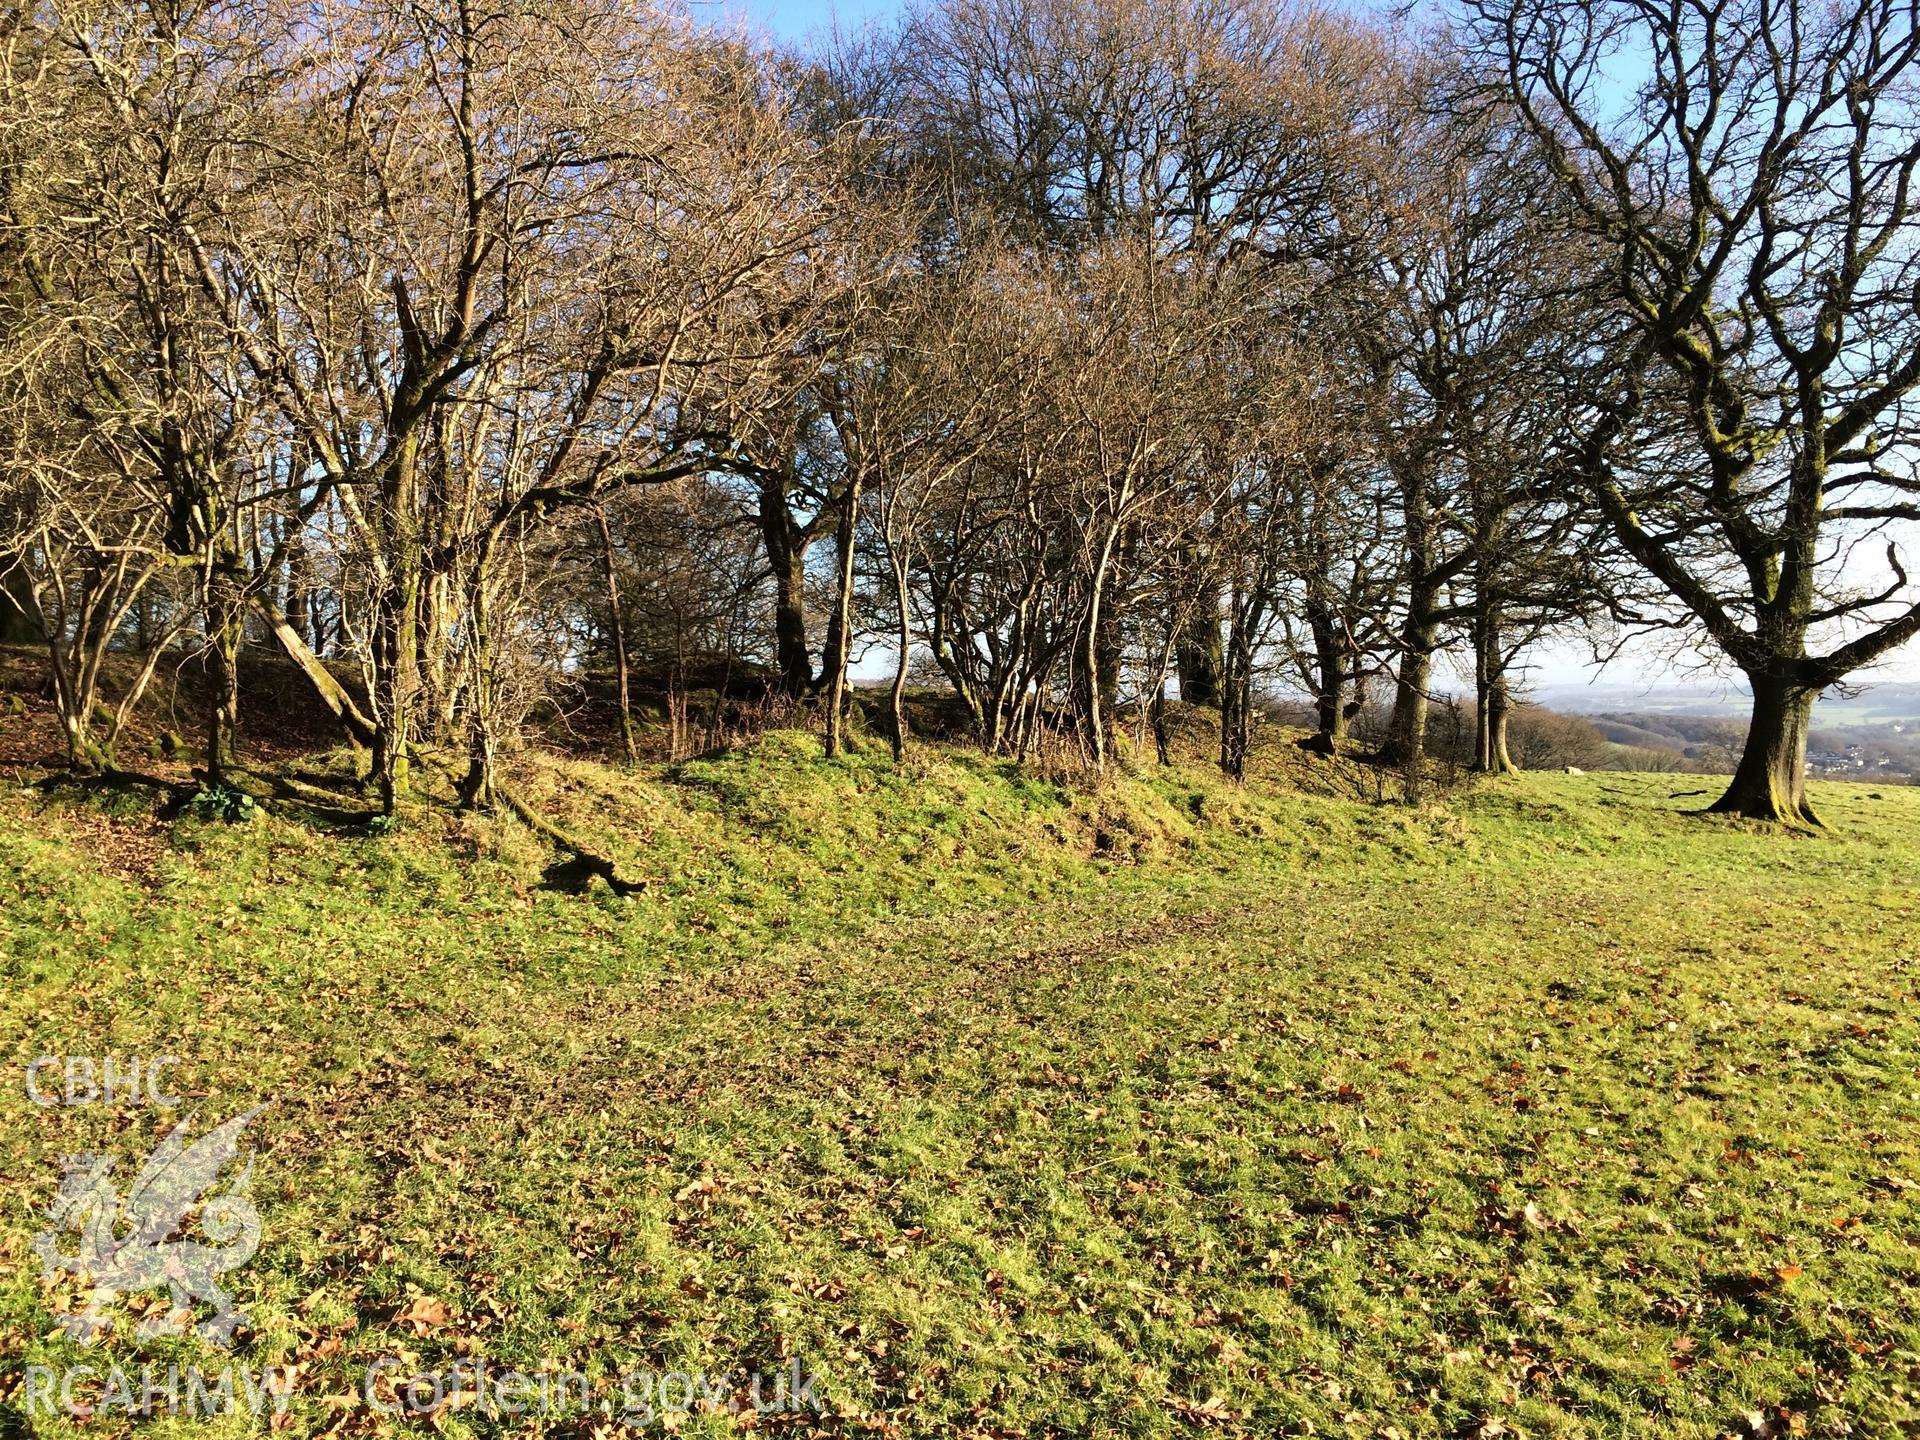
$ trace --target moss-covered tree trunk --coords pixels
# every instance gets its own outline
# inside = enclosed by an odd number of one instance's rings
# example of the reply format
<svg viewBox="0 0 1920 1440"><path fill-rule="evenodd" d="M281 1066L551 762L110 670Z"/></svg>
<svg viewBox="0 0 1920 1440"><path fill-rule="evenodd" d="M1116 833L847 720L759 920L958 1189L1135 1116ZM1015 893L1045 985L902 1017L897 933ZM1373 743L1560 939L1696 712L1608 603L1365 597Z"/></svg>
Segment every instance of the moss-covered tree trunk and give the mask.
<svg viewBox="0 0 1920 1440"><path fill-rule="evenodd" d="M205 765L209 784L223 783L237 767L240 696L239 655L244 634L246 595L239 557L220 545L215 551L206 574L204 604L208 646L207 680L209 685Z"/></svg>
<svg viewBox="0 0 1920 1440"><path fill-rule="evenodd" d="M418 656L423 550L418 523L415 467L418 445L410 436L397 446L381 488L381 516L384 570L375 599L373 642L376 695L371 777L384 812L392 815L409 788L409 748L419 688Z"/></svg>
<svg viewBox="0 0 1920 1440"><path fill-rule="evenodd" d="M1746 744L1731 784L1709 811L1813 827L1822 824L1808 802L1806 780L1808 734L1817 688L1763 674L1749 677L1754 700Z"/></svg>

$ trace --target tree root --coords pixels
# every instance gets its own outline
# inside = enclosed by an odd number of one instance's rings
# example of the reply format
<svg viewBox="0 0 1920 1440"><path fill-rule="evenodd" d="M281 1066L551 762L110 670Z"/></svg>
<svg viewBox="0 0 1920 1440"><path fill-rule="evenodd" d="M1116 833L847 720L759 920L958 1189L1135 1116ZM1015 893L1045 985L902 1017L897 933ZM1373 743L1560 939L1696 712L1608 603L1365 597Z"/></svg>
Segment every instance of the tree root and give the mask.
<svg viewBox="0 0 1920 1440"><path fill-rule="evenodd" d="M641 892L645 888L646 880L632 881L620 877L612 859L595 851L542 815L510 787L495 783L493 793L517 816L531 828L554 844L572 852L572 859L556 861L543 872L543 881L548 887L571 893L584 893L595 876L605 881L615 894L625 896Z"/></svg>
<svg viewBox="0 0 1920 1440"><path fill-rule="evenodd" d="M615 894L626 896L642 892L648 882L621 878L613 860L589 846L538 811L513 788L496 780L490 787L490 794L531 829L556 847L571 853L571 858L555 861L542 872L545 887L574 894L585 893L595 876L603 880ZM416 757L430 764L460 790L463 780L453 767L428 752L414 749Z"/></svg>

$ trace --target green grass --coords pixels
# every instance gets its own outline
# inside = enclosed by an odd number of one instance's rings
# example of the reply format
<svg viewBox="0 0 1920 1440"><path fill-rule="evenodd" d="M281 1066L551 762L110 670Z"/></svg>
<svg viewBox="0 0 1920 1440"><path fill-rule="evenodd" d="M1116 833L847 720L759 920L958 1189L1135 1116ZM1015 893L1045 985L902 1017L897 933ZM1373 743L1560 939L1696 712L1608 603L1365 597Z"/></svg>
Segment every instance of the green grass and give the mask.
<svg viewBox="0 0 1920 1440"><path fill-rule="evenodd" d="M14 1076L39 1053L179 1054L178 1086L213 1119L273 1098L249 1136L267 1243L233 1281L251 1320L238 1361L297 1365L290 1434L399 1432L358 1399L363 1367L389 1353L429 1371L479 1353L500 1369L783 1371L794 1356L822 1380L825 1434L1539 1436L1911 1433L1920 1385L1920 790L1815 785L1831 835L1796 837L1682 814L1692 776L1523 776L1420 810L1370 804L1359 773L1297 760L1240 792L1198 769L1134 776L1080 797L963 752L926 753L897 775L876 747L829 764L804 736L775 736L749 753L637 773L544 762L527 790L649 884L637 898L539 889L545 854L517 824L420 814L386 838L270 816L246 825L148 820L16 793L0 801L0 1020ZM123 1181L177 1115L127 1108L38 1109L8 1080L0 1114L0 1434L28 1366L206 1356L188 1341L135 1342L129 1325L92 1351L51 1333L75 1286L43 1284L30 1247L68 1151L112 1150ZM445 1411L440 1434L538 1433L537 1425ZM114 1434L123 1418L32 1420L31 1434ZM173 1420L154 1433L217 1434L247 1425ZM734 1434L729 1416L698 1414L679 1434ZM552 1420L544 1433L592 1435L596 1421Z"/></svg>

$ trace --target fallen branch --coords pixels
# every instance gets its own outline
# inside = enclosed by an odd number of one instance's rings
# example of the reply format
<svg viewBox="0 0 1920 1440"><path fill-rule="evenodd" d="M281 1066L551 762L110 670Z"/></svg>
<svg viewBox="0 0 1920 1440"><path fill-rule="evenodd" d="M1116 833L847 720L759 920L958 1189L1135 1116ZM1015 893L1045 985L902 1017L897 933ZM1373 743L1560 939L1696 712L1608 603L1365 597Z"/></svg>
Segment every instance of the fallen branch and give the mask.
<svg viewBox="0 0 1920 1440"><path fill-rule="evenodd" d="M309 681L318 697L340 724L356 750L373 743L376 727L360 710L351 695L327 669L281 613L259 592L248 597L288 657Z"/></svg>

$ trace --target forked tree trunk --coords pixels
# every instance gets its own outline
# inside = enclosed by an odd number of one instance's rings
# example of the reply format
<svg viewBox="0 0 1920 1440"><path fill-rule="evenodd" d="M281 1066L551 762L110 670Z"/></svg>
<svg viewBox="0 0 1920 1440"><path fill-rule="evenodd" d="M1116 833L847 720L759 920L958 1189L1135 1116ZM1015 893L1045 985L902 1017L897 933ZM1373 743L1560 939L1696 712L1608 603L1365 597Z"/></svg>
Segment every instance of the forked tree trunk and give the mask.
<svg viewBox="0 0 1920 1440"><path fill-rule="evenodd" d="M1808 802L1806 786L1806 758L1811 715L1818 689L1767 675L1749 675L1753 699L1750 726L1742 756L1730 786L1709 812L1811 827L1823 825Z"/></svg>
<svg viewBox="0 0 1920 1440"><path fill-rule="evenodd" d="M1511 705L1506 675L1503 668L1499 626L1496 618L1483 606L1475 618L1476 720L1475 772L1485 774L1509 774L1516 769L1508 753L1507 734Z"/></svg>
<svg viewBox="0 0 1920 1440"><path fill-rule="evenodd" d="M93 677L96 671L64 643L55 629L47 628L51 677L66 746L69 768L78 772L91 771L103 774L112 768L113 758L109 748L94 741L91 730L95 715L96 691Z"/></svg>

